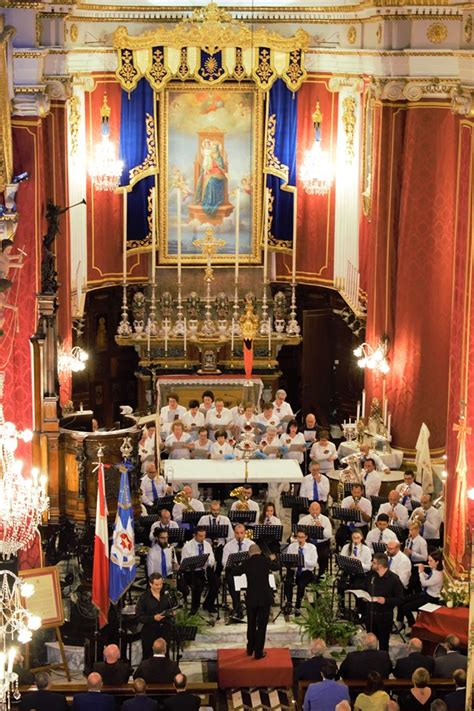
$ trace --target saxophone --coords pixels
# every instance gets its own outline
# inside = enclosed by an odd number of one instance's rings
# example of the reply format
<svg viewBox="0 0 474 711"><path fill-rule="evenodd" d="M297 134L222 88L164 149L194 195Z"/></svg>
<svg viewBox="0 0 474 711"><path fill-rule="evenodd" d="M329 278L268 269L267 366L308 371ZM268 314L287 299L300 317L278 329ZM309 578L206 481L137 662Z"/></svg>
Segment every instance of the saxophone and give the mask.
<svg viewBox="0 0 474 711"><path fill-rule="evenodd" d="M184 491L179 491L173 500L174 504L179 504L183 506L185 510L190 512L194 511L194 509L190 502L191 502L191 497L187 495Z"/></svg>
<svg viewBox="0 0 474 711"><path fill-rule="evenodd" d="M248 511L249 509L248 502L248 498L242 486L234 488L230 493L230 496L238 498L239 502L235 508L239 511Z"/></svg>

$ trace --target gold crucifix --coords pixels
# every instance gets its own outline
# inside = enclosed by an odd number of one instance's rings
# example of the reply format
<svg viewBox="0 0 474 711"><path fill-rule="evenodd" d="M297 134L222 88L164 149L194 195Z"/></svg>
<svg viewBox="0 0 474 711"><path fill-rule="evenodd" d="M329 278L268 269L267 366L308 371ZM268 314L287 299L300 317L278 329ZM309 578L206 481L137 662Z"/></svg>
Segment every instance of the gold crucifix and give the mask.
<svg viewBox="0 0 474 711"><path fill-rule="evenodd" d="M192 244L199 249L200 249L202 254L207 257L207 265L205 271L205 278L208 282L213 279L213 270L211 266L211 259L216 256L218 248L223 247L226 243L226 241L222 239L217 239L212 228L208 228L205 232L204 238L194 240Z"/></svg>

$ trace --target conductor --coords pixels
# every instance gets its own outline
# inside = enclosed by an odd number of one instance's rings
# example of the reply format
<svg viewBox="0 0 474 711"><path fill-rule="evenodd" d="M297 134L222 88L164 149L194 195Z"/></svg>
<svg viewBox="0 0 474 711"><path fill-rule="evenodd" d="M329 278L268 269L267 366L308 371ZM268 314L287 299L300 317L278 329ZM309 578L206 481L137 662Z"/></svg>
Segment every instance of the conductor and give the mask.
<svg viewBox="0 0 474 711"><path fill-rule="evenodd" d="M265 657L264 647L267 627L272 601L272 592L269 580L269 575L272 570L277 570L279 567L274 554L267 557L263 555L259 546L254 544L249 547L249 557L238 568L239 574L245 574L247 578L246 606L247 610L247 652L248 656L254 655L254 659L261 659Z"/></svg>

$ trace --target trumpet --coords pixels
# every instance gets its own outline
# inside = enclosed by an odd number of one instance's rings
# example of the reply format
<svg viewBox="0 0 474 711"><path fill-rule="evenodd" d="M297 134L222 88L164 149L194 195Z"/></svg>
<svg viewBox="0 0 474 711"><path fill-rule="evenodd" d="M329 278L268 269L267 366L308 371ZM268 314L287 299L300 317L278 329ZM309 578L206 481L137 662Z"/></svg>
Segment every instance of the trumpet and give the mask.
<svg viewBox="0 0 474 711"><path fill-rule="evenodd" d="M230 497L235 497L239 499L239 503L237 505L236 509L240 511L248 511L249 509L248 502L248 498L245 492L243 487L235 487L230 493Z"/></svg>
<svg viewBox="0 0 474 711"><path fill-rule="evenodd" d="M173 500L174 504L179 504L183 506L186 511L194 511L194 509L190 502L191 502L191 497L187 495L184 491L179 491L176 495Z"/></svg>

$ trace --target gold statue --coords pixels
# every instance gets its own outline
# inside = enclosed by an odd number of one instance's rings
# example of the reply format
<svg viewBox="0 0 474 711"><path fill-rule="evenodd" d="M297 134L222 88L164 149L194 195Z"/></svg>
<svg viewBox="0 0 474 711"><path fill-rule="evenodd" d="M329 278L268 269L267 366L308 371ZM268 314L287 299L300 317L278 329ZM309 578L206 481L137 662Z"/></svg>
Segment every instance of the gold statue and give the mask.
<svg viewBox="0 0 474 711"><path fill-rule="evenodd" d="M240 317L240 325L241 329L242 337L244 341L253 341L257 333L258 327L258 317L254 312L254 308L253 304L249 301L247 301L245 307L245 314Z"/></svg>

